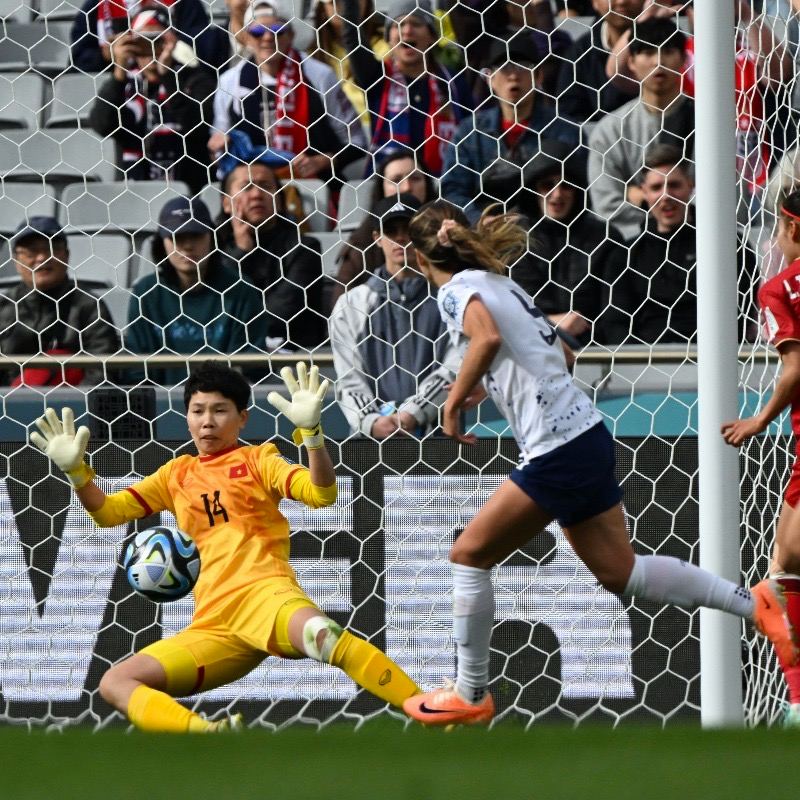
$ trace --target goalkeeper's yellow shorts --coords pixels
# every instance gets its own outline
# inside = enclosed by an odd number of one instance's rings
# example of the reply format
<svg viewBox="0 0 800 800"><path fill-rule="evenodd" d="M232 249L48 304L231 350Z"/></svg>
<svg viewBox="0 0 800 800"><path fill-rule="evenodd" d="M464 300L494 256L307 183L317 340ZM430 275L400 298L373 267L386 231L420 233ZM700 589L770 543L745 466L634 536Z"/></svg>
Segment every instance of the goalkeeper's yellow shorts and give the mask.
<svg viewBox="0 0 800 800"><path fill-rule="evenodd" d="M297 609L304 607L318 608L292 578L276 577L263 580L240 592L218 610L201 618L195 618L189 626L175 635L148 646L139 652L157 659L166 672L168 693L174 696L185 696L231 683L249 673L269 655L291 658L306 657L293 647L288 637L288 621Z"/></svg>

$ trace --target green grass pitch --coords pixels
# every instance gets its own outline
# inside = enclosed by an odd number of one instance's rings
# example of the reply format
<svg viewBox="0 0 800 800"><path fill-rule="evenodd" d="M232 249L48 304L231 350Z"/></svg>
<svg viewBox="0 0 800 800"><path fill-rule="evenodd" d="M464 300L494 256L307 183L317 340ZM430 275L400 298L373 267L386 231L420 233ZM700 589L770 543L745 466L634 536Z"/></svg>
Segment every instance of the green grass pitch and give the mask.
<svg viewBox="0 0 800 800"><path fill-rule="evenodd" d="M239 735L178 737L74 730L61 734L30 733L20 728L0 728L0 798L58 800L175 800L284 798L294 800L329 798L384 800L425 800L429 798L507 800L543 798L550 800L642 800L700 800L752 798L791 791L791 769L800 750L800 732L775 730L707 731L684 725L662 729L630 726L616 729L587 726L576 729L545 725L526 731L505 723L490 731L465 729L449 732L401 726L385 720L366 724L359 730L337 725L321 731L296 726L277 734L249 730Z"/></svg>

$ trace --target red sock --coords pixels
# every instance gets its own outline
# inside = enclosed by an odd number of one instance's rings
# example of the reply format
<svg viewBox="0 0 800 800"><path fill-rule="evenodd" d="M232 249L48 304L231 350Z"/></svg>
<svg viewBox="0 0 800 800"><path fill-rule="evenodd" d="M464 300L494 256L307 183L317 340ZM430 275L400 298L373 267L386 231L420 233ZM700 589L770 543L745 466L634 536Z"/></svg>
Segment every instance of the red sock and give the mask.
<svg viewBox="0 0 800 800"><path fill-rule="evenodd" d="M790 622L796 631L800 632L800 578L778 578L777 582L783 587L787 603L787 614ZM789 666L781 665L789 692L789 700L791 704L800 704L800 665Z"/></svg>

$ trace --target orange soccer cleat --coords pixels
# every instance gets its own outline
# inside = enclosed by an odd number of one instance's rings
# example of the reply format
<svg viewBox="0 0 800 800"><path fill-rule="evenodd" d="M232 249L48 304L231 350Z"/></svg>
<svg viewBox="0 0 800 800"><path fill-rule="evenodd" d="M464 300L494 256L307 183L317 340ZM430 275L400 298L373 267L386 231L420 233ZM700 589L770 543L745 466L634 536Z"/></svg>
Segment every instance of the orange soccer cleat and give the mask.
<svg viewBox="0 0 800 800"><path fill-rule="evenodd" d="M444 688L410 697L403 704L404 711L413 719L425 725L434 726L443 726L459 724L471 725L476 724L488 724L495 715L495 707L491 694L487 693L479 703L473 704L466 701L457 694L454 683L448 681Z"/></svg>
<svg viewBox="0 0 800 800"><path fill-rule="evenodd" d="M757 630L770 640L774 647L781 665L785 667L795 665L800 659L800 650L797 643L795 632L786 612L786 600L781 586L776 580L766 579L759 583L750 590L755 603L753 618Z"/></svg>

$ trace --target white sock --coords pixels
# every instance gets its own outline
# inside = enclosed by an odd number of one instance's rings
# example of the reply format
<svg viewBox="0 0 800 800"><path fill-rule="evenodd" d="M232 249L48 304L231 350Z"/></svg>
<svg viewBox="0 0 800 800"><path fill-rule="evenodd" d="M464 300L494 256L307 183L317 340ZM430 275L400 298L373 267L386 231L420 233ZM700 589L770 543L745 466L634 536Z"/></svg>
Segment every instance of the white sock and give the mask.
<svg viewBox="0 0 800 800"><path fill-rule="evenodd" d="M717 609L743 617L751 617L755 606L748 590L678 558L654 555L642 556L637 555L626 587L623 594L676 605L689 610L702 606Z"/></svg>
<svg viewBox="0 0 800 800"><path fill-rule="evenodd" d="M486 694L489 680L489 659L491 632L494 620L494 597L490 571L451 563L453 578L453 628L457 649L458 665L456 690L461 697L471 703L478 703Z"/></svg>

